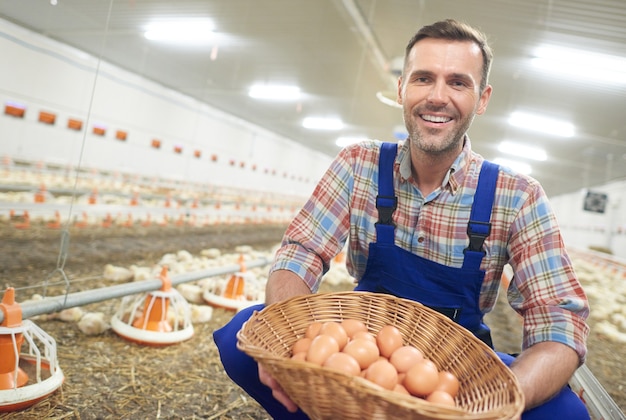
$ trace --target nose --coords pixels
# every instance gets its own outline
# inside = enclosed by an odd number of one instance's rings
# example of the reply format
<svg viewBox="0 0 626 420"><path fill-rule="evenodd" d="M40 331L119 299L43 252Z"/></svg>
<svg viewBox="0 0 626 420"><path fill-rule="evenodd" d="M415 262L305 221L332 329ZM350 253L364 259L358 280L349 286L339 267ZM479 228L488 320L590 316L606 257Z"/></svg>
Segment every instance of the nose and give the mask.
<svg viewBox="0 0 626 420"><path fill-rule="evenodd" d="M438 80L431 85L430 91L428 95L428 102L436 106L444 106L448 103L447 89L447 85L444 81Z"/></svg>

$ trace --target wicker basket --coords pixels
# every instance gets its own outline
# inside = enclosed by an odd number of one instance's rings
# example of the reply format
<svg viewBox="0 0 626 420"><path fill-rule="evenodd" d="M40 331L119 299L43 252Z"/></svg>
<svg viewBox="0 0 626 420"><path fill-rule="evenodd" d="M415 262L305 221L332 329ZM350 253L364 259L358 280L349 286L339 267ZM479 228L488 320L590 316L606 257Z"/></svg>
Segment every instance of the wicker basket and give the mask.
<svg viewBox="0 0 626 420"><path fill-rule="evenodd" d="M523 410L523 396L516 378L491 349L466 330L444 316L416 302L383 294L366 292L340 292L336 293L323 293L301 296L268 306L260 312L255 312L238 333L238 347L264 366L275 378L294 402L312 419L511 419L518 418ZM402 332L406 344L414 345L441 370L449 370L460 380L460 388L456 399L457 407L448 407L427 402L421 399L386 390L364 379L289 358L292 345L301 336L312 321L340 321L348 318L358 319L365 323L371 332L375 333L386 324L394 325Z"/></svg>

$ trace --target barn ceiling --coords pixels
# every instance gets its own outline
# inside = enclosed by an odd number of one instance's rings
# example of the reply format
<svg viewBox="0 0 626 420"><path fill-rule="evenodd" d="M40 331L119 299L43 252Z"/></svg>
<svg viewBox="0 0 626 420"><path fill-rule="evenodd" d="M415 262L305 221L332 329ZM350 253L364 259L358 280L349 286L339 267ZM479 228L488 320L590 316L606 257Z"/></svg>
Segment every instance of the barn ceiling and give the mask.
<svg viewBox="0 0 626 420"><path fill-rule="evenodd" d="M334 141L340 136L361 136L392 141L403 126L401 110L383 103L376 96L395 91L394 58L402 56L406 42L420 26L449 17L467 21L488 33L495 55L490 82L495 89L486 115L477 118L469 133L475 150L487 158L505 157L530 164L533 176L541 181L550 196L565 193L626 177L626 65L618 63L585 70L589 63L600 63L600 54L626 59L626 3L622 0L462 0L50 0L0 0L0 17L70 45L331 156L339 151ZM143 37L148 24L172 18L207 18L213 23L215 34L210 42L200 45L173 45L154 42ZM597 54L577 60L558 75L542 72L532 65L536 48L541 45L561 46ZM519 128L508 123L511 114L517 110L570 121L574 126L574 136L566 137L532 132L532 124ZM297 101L270 102L248 97L248 88L257 82L299 85L302 95ZM544 161L508 156L497 148L505 140L545 149L548 158ZM345 122L340 131L321 131L302 128L304 117L334 116ZM585 71L571 78L569 70Z"/></svg>

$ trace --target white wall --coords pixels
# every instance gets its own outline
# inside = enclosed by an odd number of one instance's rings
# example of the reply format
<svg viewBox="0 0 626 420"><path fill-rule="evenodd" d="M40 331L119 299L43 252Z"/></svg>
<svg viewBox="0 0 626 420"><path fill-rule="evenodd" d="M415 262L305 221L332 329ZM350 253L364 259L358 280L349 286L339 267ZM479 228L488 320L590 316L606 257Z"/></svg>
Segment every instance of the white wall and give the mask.
<svg viewBox="0 0 626 420"><path fill-rule="evenodd" d="M604 213L595 213L583 210L584 200L588 190L581 190L575 193L557 196L550 199L555 210L562 229L566 245L582 249L590 247L598 247L608 249L616 256L626 259L626 179L591 188L590 191L607 194L608 202Z"/></svg>
<svg viewBox="0 0 626 420"><path fill-rule="evenodd" d="M2 110L0 117L0 154L16 160L41 161L76 167L102 169L225 186L230 186L306 197L331 161L329 157L306 148L293 141L241 120L181 94L76 50L0 19L0 103ZM3 114L7 102L17 102L27 107L25 117L17 118ZM50 126L37 121L40 110L57 114L56 124ZM83 130L79 132L67 129L68 117L83 120ZM104 125L108 130L104 137L92 134L93 124ZM122 142L114 138L117 130L128 131L128 139ZM161 150L150 146L152 139L162 140ZM183 146L183 154L173 152L174 145ZM196 149L203 153L199 159L192 155ZM213 154L218 156L217 163L210 160Z"/></svg>

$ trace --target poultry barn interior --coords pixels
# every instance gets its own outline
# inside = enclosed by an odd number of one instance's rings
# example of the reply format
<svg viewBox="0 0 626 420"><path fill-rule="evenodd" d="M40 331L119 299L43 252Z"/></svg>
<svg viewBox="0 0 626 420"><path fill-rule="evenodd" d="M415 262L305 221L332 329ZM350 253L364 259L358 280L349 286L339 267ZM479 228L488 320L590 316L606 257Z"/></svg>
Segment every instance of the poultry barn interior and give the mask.
<svg viewBox="0 0 626 420"><path fill-rule="evenodd" d="M585 364L611 401L612 418L623 418L626 403L626 251L626 110L623 105L626 75L626 3L606 0L588 4L577 0L483 1L322 0L203 1L119 0L0 0L0 137L0 295L6 308L21 307L17 323L22 319L61 369L44 364L43 383L55 382L39 391L37 356L23 366L34 395L20 402L0 387L0 419L268 419L267 412L228 378L222 366L211 334L235 315L234 296L248 304L263 301L268 268L285 230L339 150L338 137L395 141L405 138L401 110L394 106L398 63L406 41L422 24L450 16L478 25L491 36L495 51L491 80L495 93L488 112L477 119L469 134L474 148L488 159L526 168L544 186L559 222L565 244L590 303L588 354ZM590 80L594 69L572 81L530 69L533 47L550 44L594 52L582 61L612 59L603 81ZM211 23L215 33L205 44L159 43L145 36L149 24L182 18ZM499 352L519 353L522 322L507 304L504 278L496 307L486 318ZM571 139L533 133L511 126L509 116L520 110L567 119L576 127ZM130 314L146 315L166 298L170 304L164 336L137 333ZM301 96L291 101L269 102L248 95L253 83L296 85ZM321 291L350 291L355 285L340 254L324 278ZM344 123L338 131L316 131L301 126L305 116L338 116ZM543 161L504 151L509 138L546 152ZM7 309L0 320L15 319L15 312ZM6 348L0 328L0 360Z"/></svg>

